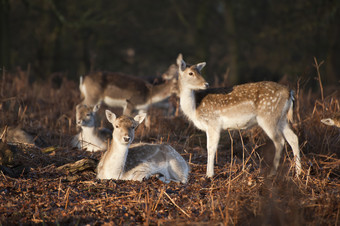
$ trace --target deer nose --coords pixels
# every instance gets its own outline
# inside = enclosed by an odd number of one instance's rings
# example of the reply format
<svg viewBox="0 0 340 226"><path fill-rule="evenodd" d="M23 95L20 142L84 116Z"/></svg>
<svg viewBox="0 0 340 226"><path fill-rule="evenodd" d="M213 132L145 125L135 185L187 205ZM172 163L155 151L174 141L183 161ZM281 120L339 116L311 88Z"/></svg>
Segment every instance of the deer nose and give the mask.
<svg viewBox="0 0 340 226"><path fill-rule="evenodd" d="M124 136L123 138L125 142L130 142L131 138L128 136Z"/></svg>
<svg viewBox="0 0 340 226"><path fill-rule="evenodd" d="M209 83L206 83L204 84L206 89L207 88L209 87Z"/></svg>

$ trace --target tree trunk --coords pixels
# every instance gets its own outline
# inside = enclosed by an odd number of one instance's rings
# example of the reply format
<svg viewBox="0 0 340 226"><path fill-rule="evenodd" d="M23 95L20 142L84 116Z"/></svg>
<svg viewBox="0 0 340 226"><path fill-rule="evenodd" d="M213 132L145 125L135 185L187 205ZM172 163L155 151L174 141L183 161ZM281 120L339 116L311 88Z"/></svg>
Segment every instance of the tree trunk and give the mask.
<svg viewBox="0 0 340 226"><path fill-rule="evenodd" d="M4 67L8 68L10 67L9 62L10 56L9 49L9 35L10 37L9 28L9 17L10 5L9 0L1 0L0 3L0 16L1 20L0 29L0 65L1 69Z"/></svg>
<svg viewBox="0 0 340 226"><path fill-rule="evenodd" d="M228 46L230 62L229 69L230 67L229 76L228 80L229 78L230 85L233 85L239 82L238 75L238 45L236 40L237 36L235 28L235 24L233 12L232 5L229 1L225 1L223 5L224 5L224 12L226 36L226 42Z"/></svg>

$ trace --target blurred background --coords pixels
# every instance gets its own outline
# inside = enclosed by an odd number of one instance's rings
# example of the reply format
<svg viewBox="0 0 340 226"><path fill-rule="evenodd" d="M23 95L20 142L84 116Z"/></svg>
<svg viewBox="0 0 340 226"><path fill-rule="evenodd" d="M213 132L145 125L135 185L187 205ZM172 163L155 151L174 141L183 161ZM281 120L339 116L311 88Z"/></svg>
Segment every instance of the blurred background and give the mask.
<svg viewBox="0 0 340 226"><path fill-rule="evenodd" d="M1 30L0 43L0 62L1 70L13 71L19 68L30 71L30 78L36 80L46 80L54 72L62 73L70 79L78 81L79 76L94 70L120 71L138 76L153 76L162 74L170 64L175 63L178 53L183 53L185 60L190 63L207 62L204 74L207 80L225 82L231 85L243 82L266 80L278 81L284 77L293 82L300 78L306 82L313 81L317 75L314 66L314 56L320 62L325 61L320 68L324 84L339 84L340 76L340 47L339 38L340 16L340 0L289 0L285 1L253 0L230 1L226 0L195 1L169 0L146 0L142 1L132 0L87 0L77 1L55 0L2 0L0 4Z"/></svg>

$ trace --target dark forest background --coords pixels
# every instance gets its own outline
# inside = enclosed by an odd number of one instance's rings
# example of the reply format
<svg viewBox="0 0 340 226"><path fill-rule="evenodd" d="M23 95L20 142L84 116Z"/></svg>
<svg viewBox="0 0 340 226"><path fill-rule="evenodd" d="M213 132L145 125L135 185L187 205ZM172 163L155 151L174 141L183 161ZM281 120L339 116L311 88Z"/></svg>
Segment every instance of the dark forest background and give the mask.
<svg viewBox="0 0 340 226"><path fill-rule="evenodd" d="M208 62L204 72L208 82L218 78L221 82L228 73L228 82L232 84L251 81L266 80L279 80L285 75L292 81L302 78L306 81L312 81L316 76L313 57L325 63L320 67L324 84L339 84L340 45L339 41L340 13L340 0L290 0L284 1L254 0L241 0L237 1L217 0L206 1L200 0L191 1L171 0L146 0L142 1L132 0L105 0L101 1L87 0L77 1L55 0L1 0L0 8L1 26L0 70L14 71L19 67L24 70L29 69L31 78L35 80L46 80L53 72L60 72L77 81L79 76L94 70L119 71L140 76L149 76L158 75L165 71L170 64L174 63L178 53L183 53L186 61L193 63L204 61Z"/></svg>

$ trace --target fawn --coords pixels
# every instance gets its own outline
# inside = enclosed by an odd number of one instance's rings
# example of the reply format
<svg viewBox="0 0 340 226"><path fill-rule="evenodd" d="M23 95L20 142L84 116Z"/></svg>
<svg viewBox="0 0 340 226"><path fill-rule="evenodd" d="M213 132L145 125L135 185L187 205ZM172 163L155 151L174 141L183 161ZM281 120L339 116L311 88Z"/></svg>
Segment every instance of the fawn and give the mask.
<svg viewBox="0 0 340 226"><path fill-rule="evenodd" d="M97 104L93 107L88 107L90 106L79 104L81 105L77 105L76 117L77 125L81 127L81 131L76 135L73 138L71 142L73 147L76 147L80 149L85 149L89 151L95 152L101 150L106 150L107 146L107 140L111 138L111 131L104 128L101 129L95 126L95 116L100 107L100 104Z"/></svg>
<svg viewBox="0 0 340 226"><path fill-rule="evenodd" d="M169 145L163 144L148 144L142 143L131 145L131 144L134 139L134 133L136 128L144 119L146 115L144 112L132 118L124 115L117 118L115 114L108 110L106 110L106 114L108 121L112 123L114 130L112 134L112 142L107 151L102 157L97 168L97 179L109 179L132 180L142 181L145 178L155 175L162 181L167 183L171 181L186 183L187 181L189 170L189 166L179 153Z"/></svg>
<svg viewBox="0 0 340 226"><path fill-rule="evenodd" d="M180 93L180 106L183 112L194 124L199 129L206 132L208 157L206 175L211 178L214 174L214 159L220 137L221 130L230 129L247 129L258 124L261 127L273 142L276 150L271 175L275 174L279 164L281 154L284 144L284 139L288 142L293 151L295 160L296 174L299 175L301 171L300 155L299 150L298 138L289 126L288 120L292 120L293 92L286 87L277 83L267 81L254 83L249 83L235 86L230 89L225 88L213 89L208 89L208 84L202 76L201 71L206 64L205 62L200 63L190 66L185 63L180 53L177 59L177 64L179 68L179 75L178 82Z"/></svg>

